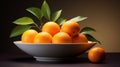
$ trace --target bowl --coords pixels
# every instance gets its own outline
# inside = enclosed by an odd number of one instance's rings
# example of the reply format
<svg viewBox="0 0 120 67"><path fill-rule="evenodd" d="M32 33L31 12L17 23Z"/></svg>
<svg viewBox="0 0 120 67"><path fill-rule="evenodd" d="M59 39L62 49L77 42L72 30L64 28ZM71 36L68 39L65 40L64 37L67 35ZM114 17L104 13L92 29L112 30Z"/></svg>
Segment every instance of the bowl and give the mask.
<svg viewBox="0 0 120 67"><path fill-rule="evenodd" d="M96 44L96 42L90 42L90 41L87 43L68 43L64 44L66 43L61 44L57 44L47 43L40 44L30 43L23 43L20 41L14 41L14 44L20 49L26 53L32 56L38 61L55 61L62 60L67 58L68 59L69 58L76 57L85 52Z"/></svg>

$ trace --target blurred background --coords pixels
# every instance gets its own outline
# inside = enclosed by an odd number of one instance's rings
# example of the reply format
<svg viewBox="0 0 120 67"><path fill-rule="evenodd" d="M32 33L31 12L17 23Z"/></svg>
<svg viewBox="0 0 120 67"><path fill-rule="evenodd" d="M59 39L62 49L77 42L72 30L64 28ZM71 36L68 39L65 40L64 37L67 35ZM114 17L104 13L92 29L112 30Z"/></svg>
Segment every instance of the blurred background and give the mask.
<svg viewBox="0 0 120 67"><path fill-rule="evenodd" d="M83 21L80 23L81 27L81 28L87 26L94 28L98 31L92 34L94 37L102 42L102 45L98 44L95 46L99 46L104 48L106 52L120 52L120 17L120 0L47 0L48 3L50 7L52 12L56 11L57 10L61 9L63 10L61 18L62 17L64 17L70 19L77 16L84 16L88 17L88 19ZM9 38L9 37L11 30L17 25L12 24L13 21L21 17L26 16L32 17L35 21L37 19L31 14L25 10L26 8L31 7L41 7L43 0L5 0L0 2L1 3L0 14L0 31L1 29L0 36L1 41L0 48L0 53L16 52L17 53L22 52L21 50L16 47L13 43L13 41L18 40L20 40L20 37L14 38Z"/></svg>

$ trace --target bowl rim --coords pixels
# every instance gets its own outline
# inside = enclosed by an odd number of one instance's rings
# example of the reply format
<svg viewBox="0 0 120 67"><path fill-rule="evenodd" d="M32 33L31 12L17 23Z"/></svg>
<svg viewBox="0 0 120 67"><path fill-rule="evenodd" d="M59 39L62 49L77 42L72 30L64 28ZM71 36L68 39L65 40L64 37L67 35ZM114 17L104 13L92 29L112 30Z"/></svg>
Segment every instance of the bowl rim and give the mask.
<svg viewBox="0 0 120 67"><path fill-rule="evenodd" d="M32 44L37 45L73 45L86 44L96 44L97 42L88 41L88 43L83 43L85 42L81 43L58 43L60 44L56 43L22 43L22 41L15 41L12 43L16 44L29 45L34 45Z"/></svg>

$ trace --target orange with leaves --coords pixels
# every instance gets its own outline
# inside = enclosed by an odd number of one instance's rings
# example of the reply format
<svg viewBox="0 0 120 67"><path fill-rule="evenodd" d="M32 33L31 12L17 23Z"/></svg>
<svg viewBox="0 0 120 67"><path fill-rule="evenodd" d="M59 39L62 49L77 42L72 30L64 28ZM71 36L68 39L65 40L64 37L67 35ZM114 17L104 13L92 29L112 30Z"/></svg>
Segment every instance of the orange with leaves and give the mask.
<svg viewBox="0 0 120 67"><path fill-rule="evenodd" d="M44 24L42 28L42 32L47 32L51 34L53 37L56 33L60 32L60 27L57 23L53 22L48 22Z"/></svg>
<svg viewBox="0 0 120 67"><path fill-rule="evenodd" d="M80 25L76 22L71 20L69 21L68 21L64 23L63 24L61 27L61 32L65 32L69 34L72 38L73 37L79 34L80 29Z"/></svg>

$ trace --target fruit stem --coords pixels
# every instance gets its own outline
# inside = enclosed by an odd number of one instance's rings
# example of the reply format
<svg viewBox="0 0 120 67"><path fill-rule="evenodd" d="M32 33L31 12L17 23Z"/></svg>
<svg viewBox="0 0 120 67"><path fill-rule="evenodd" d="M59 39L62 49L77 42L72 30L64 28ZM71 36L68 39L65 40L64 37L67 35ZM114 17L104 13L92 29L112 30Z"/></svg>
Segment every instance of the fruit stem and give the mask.
<svg viewBox="0 0 120 67"><path fill-rule="evenodd" d="M42 19L40 19L40 27L39 28L41 32L42 26Z"/></svg>

